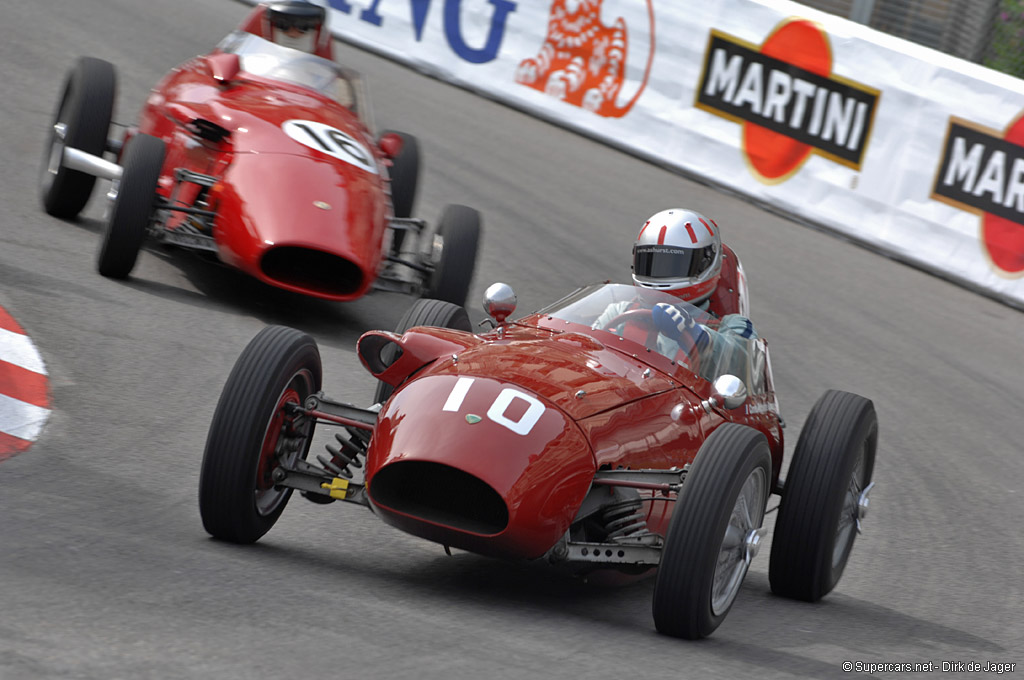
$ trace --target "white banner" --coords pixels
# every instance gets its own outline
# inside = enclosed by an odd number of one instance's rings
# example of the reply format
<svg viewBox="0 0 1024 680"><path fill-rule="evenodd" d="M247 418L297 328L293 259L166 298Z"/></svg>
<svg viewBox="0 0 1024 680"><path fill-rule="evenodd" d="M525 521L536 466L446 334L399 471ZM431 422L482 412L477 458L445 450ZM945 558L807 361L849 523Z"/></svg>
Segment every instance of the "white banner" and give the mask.
<svg viewBox="0 0 1024 680"><path fill-rule="evenodd" d="M635 153L735 191L1018 305L1024 303L1024 82L807 7L781 0L329 0L332 31L342 38Z"/></svg>

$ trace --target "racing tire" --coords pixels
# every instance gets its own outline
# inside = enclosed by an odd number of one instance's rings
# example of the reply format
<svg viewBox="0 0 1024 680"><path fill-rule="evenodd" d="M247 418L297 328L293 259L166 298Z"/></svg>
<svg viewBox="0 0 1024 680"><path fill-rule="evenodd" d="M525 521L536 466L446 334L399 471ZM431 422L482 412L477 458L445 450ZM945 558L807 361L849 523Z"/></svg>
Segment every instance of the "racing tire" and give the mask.
<svg viewBox="0 0 1024 680"><path fill-rule="evenodd" d="M199 486L199 508L204 528L212 537L234 543L247 544L255 542L269 530L281 515L293 490L274 488L272 473L282 455L289 464L306 457L312 437L312 420L297 426L284 407L289 402L303 404L306 398L321 390L322 366L317 344L308 334L283 326L268 326L253 338L237 360L223 389L211 423L202 463Z"/></svg>
<svg viewBox="0 0 1024 680"><path fill-rule="evenodd" d="M40 175L40 190L43 207L48 214L60 218L69 219L78 215L88 202L96 181L95 176L65 167L62 162L63 148L70 147L101 157L106 148L116 93L116 76L114 66L108 62L90 57L81 57L65 78L62 94L53 117ZM64 125L63 139L57 131L57 125Z"/></svg>
<svg viewBox="0 0 1024 680"><path fill-rule="evenodd" d="M158 183L165 156L165 144L161 139L145 134L136 134L127 143L122 158L122 174L98 255L97 267L100 274L107 277L121 279L128 277L134 267L153 213Z"/></svg>
<svg viewBox="0 0 1024 680"><path fill-rule="evenodd" d="M412 216L415 200L417 193L420 168L420 157L418 139L412 135L401 132L388 130L382 134L397 134L402 140L401 150L398 155L392 159L392 164L389 172L391 185L391 197L395 217L408 218Z"/></svg>
<svg viewBox="0 0 1024 680"><path fill-rule="evenodd" d="M877 417L872 401L855 394L830 389L815 403L801 431L784 486L772 542L769 571L770 587L775 594L814 603L833 590L843 573L858 532L856 522L862 512L859 508L860 495L871 482L875 460L878 430Z"/></svg>
<svg viewBox="0 0 1024 680"><path fill-rule="evenodd" d="M434 263L434 269L429 278L429 282L423 297L444 300L460 306L464 305L468 294L474 271L482 227L482 219L479 212L469 207L454 204L446 206L439 223L435 238L440 237L441 244L439 257Z"/></svg>
<svg viewBox="0 0 1024 680"><path fill-rule="evenodd" d="M653 594L653 615L656 628L660 633L691 640L706 637L722 623L735 600L752 558L760 545L762 524L771 481L771 456L767 440L762 433L743 425L727 423L715 430L701 446L680 490L666 536Z"/></svg>
<svg viewBox="0 0 1024 680"><path fill-rule="evenodd" d="M431 326L472 332L472 326L465 308L445 301L433 299L418 299L405 313L395 328L395 332L400 335L404 333L411 328L419 326ZM394 391L396 387L379 380L374 393L374 403L384 403ZM394 360L394 355L397 349L392 343L382 349L382 359L388 364Z"/></svg>

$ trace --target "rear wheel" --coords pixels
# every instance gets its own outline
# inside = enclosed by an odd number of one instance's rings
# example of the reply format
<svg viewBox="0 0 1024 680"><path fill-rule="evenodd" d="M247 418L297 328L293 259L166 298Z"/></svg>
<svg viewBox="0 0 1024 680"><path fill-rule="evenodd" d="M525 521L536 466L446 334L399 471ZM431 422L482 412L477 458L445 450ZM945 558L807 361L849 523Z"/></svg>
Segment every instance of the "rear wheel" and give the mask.
<svg viewBox="0 0 1024 680"><path fill-rule="evenodd" d="M395 329L395 333L402 334L411 328L418 326L429 326L461 330L472 333L472 327L467 312L464 307L440 300L430 299L421 299L415 301L400 320ZM379 381L374 394L374 403L381 403L387 400L395 390L392 385ZM382 358L386 364L394 360L394 355L397 349L392 343L382 350Z"/></svg>
<svg viewBox="0 0 1024 680"><path fill-rule="evenodd" d="M729 423L717 428L701 447L680 491L666 537L653 595L653 612L656 628L660 633L688 639L699 639L712 633L726 617L745 577L751 560L758 552L763 532L761 528L771 480L771 458L768 444L763 434L746 426Z"/></svg>
<svg viewBox="0 0 1024 680"><path fill-rule="evenodd" d="M442 214L435 237L435 248L439 246L440 250L423 297L444 300L460 306L465 304L474 271L479 244L482 220L479 212L471 208L460 205L448 205Z"/></svg>
<svg viewBox="0 0 1024 680"><path fill-rule="evenodd" d="M113 278L126 278L134 267L153 213L158 183L165 156L165 146L163 140L144 134L136 134L129 141L125 148L122 159L123 172L118 184L117 196L111 209L109 218L98 256L97 266L100 274Z"/></svg>
<svg viewBox="0 0 1024 680"><path fill-rule="evenodd" d="M96 176L66 168L62 162L64 147L74 148L100 157L106 148L116 93L116 77L113 65L105 61L89 57L82 57L67 75L60 100L53 117L40 175L40 189L43 206L47 213L56 217L71 218L79 214L88 201L95 184Z"/></svg>
<svg viewBox="0 0 1024 680"><path fill-rule="evenodd" d="M402 218L408 218L412 216L417 191L420 168L420 156L417 138L407 133L393 131L385 131L384 135L390 133L400 136L402 143L401 149L398 155L392 159L392 164L390 170L390 184L391 198L395 217ZM400 253L406 234L405 229L395 229L392 242L392 251L396 254Z"/></svg>
<svg viewBox="0 0 1024 680"><path fill-rule="evenodd" d="M408 218L412 216L418 185L418 180L420 168L420 157L417 138L407 133L392 131L387 131L383 134L394 134L400 137L402 141L401 149L397 156L392 159L392 164L390 169L391 195L395 217Z"/></svg>
<svg viewBox="0 0 1024 680"><path fill-rule="evenodd" d="M867 492L872 478L878 435L877 418L872 401L852 393L830 390L821 397L812 409L802 430L788 471L773 537L769 574L772 591L779 595L812 602L820 599L835 587L843 573L867 506Z"/></svg>
<svg viewBox="0 0 1024 680"><path fill-rule="evenodd" d="M212 420L202 463L199 487L199 507L204 528L215 538L237 543L253 543L268 531L281 515L292 491L275 488L272 475L277 466L293 464L306 455L312 437L313 422L290 413L289 404L302 405L307 397L320 390L322 379L321 359L315 341L304 332L281 326L269 326L255 336L239 357L225 385Z"/></svg>

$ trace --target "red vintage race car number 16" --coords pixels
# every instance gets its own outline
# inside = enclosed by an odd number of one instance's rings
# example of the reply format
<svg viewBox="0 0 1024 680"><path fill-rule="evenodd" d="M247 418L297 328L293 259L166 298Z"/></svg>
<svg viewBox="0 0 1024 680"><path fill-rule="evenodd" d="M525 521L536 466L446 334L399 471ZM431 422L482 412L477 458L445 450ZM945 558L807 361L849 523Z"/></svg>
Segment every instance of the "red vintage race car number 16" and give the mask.
<svg viewBox="0 0 1024 680"><path fill-rule="evenodd" d="M283 131L297 142L357 167L371 174L377 174L378 170L371 152L352 136L328 125L314 121L293 119L285 122L282 126Z"/></svg>

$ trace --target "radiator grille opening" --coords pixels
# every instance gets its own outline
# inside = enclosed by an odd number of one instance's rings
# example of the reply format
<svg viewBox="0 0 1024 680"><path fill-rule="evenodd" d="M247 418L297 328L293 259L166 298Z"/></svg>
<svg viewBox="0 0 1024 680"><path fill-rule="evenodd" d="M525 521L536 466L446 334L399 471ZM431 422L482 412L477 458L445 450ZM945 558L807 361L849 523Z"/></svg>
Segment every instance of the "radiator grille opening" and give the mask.
<svg viewBox="0 0 1024 680"><path fill-rule="evenodd" d="M373 477L369 493L375 503L399 512L454 529L485 535L498 534L508 526L508 509L498 493L480 479L447 465L421 461L400 461L383 468Z"/></svg>
<svg viewBox="0 0 1024 680"><path fill-rule="evenodd" d="M269 251L264 255L261 264L262 271L269 278L282 283L329 295L348 295L357 292L363 283L363 274L359 267L347 259L320 251L301 247L283 246Z"/></svg>

